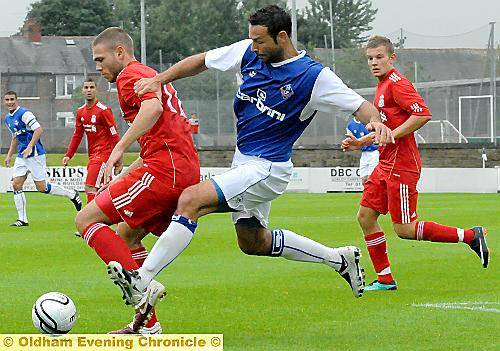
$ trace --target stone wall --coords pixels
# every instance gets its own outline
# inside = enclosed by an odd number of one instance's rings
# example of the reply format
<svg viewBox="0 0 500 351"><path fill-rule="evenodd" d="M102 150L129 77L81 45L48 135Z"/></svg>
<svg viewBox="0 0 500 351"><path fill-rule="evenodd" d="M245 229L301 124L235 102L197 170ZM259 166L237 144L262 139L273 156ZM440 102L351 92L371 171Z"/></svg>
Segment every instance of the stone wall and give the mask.
<svg viewBox="0 0 500 351"><path fill-rule="evenodd" d="M481 168L482 164L481 153L482 147L476 145L466 144L429 144L419 146L419 150L423 161L423 167L430 168ZM296 167L330 167L341 166L348 167L357 166L359 161L359 152L343 153L339 147L325 148L298 148L293 151L292 160ZM202 167L230 167L234 149L230 147L206 147L199 150L200 159ZM490 167L500 166L500 147L487 146L486 149L488 160L485 166Z"/></svg>

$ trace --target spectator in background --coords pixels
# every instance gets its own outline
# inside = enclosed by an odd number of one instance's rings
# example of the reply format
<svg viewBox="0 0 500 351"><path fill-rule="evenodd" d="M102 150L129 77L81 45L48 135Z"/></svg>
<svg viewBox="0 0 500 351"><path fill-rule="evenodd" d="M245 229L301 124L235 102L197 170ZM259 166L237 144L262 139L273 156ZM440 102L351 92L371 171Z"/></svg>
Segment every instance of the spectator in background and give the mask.
<svg viewBox="0 0 500 351"><path fill-rule="evenodd" d="M361 154L359 166L360 176L362 181L363 186L367 180L369 176L377 165L379 160L378 144L373 144L361 147ZM358 139L362 138L362 137L371 133L362 122L353 117L347 124L346 131L348 135L352 135Z"/></svg>
<svg viewBox="0 0 500 351"><path fill-rule="evenodd" d="M192 137L196 147L200 146L199 145L198 135L199 131L199 120L197 115L198 114L193 112L190 116L189 121L191 128Z"/></svg>

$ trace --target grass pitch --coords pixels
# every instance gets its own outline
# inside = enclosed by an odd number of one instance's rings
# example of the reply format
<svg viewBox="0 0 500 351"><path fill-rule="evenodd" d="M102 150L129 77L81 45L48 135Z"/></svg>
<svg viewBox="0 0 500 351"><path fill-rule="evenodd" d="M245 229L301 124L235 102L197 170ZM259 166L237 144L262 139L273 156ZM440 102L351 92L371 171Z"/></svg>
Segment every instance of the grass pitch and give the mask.
<svg viewBox="0 0 500 351"><path fill-rule="evenodd" d="M237 247L235 233L228 214L213 214L202 219L190 247L158 278L167 286L168 296L157 308L165 333L224 333L225 350L499 350L498 336L500 331L500 269L494 253L488 269L483 269L477 256L465 244L439 244L401 240L396 237L386 217L381 222L386 231L393 273L398 282L399 290L391 292L367 292L361 299L355 299L345 282L332 269L320 264L293 262L278 258L249 257L241 253ZM2 259L0 299L0 333L37 333L31 322L31 306L43 292L58 291L68 294L75 301L79 317L72 333L104 333L123 326L130 321L133 312L120 300L121 292L108 280L103 264L83 240L74 236L73 218L75 214L71 203L65 199L30 192L27 197L30 226L26 228L11 228L6 226L16 218L12 194L1 194L0 253ZM355 216L360 194L286 194L273 203L270 223L273 228L288 228L331 246L353 244L362 247L368 283L375 277ZM420 218L451 225L468 227L478 224L486 226L489 232L488 241L491 251L499 251L500 215L500 196L495 194L423 194L420 198ZM439 305L446 308L413 306L439 303L470 303L465 305ZM155 241L151 236L145 243L149 249Z"/></svg>

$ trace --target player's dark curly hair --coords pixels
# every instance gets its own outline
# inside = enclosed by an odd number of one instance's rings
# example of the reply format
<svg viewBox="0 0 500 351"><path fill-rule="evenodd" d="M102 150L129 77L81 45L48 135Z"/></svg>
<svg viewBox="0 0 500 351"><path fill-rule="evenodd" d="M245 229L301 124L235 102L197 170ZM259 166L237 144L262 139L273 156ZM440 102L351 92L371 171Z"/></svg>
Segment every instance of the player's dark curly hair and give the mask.
<svg viewBox="0 0 500 351"><path fill-rule="evenodd" d="M255 13L250 16L248 20L251 25L260 25L266 27L270 36L276 41L277 36L281 31L285 31L289 37L291 36L292 28L292 24L290 15L283 9L275 5L270 5L256 11Z"/></svg>

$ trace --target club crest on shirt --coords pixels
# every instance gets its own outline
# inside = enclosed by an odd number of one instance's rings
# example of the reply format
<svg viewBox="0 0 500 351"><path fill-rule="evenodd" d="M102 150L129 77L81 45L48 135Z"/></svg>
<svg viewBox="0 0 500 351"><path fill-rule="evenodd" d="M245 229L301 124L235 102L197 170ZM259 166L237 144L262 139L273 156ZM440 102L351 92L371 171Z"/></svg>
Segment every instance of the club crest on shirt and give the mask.
<svg viewBox="0 0 500 351"><path fill-rule="evenodd" d="M287 84L280 88L280 91L283 98L286 99L290 98L294 93L294 92L292 88L291 84Z"/></svg>
<svg viewBox="0 0 500 351"><path fill-rule="evenodd" d="M378 103L378 107L384 107L384 95L380 95Z"/></svg>
<svg viewBox="0 0 500 351"><path fill-rule="evenodd" d="M252 77L254 77L255 76L257 72L255 70L251 70L253 71L249 72L249 76Z"/></svg>
<svg viewBox="0 0 500 351"><path fill-rule="evenodd" d="M96 122L96 115L92 115L91 118L91 122L94 123Z"/></svg>

